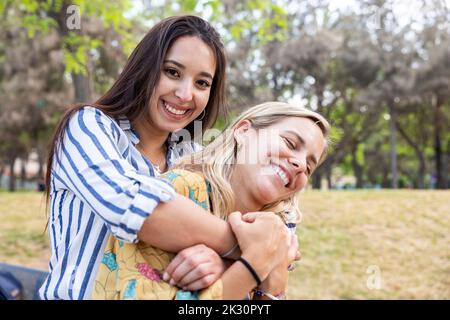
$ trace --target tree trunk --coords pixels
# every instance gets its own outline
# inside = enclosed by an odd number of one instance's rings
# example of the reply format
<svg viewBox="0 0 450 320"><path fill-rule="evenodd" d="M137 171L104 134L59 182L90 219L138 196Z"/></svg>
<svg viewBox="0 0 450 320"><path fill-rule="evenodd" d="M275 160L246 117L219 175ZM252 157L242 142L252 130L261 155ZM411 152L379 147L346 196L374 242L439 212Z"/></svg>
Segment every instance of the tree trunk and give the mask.
<svg viewBox="0 0 450 320"><path fill-rule="evenodd" d="M388 175L389 177L389 171L387 166L383 166L382 184L382 187L385 188L389 188L390 184L389 185L389 180Z"/></svg>
<svg viewBox="0 0 450 320"><path fill-rule="evenodd" d="M42 178L44 177L44 158L39 149L38 152L38 170L37 177L38 181Z"/></svg>
<svg viewBox="0 0 450 320"><path fill-rule="evenodd" d="M356 148L352 148L352 166L353 170L356 180L356 188L362 188L363 186L363 167L358 163L357 158L356 152Z"/></svg>
<svg viewBox="0 0 450 320"><path fill-rule="evenodd" d="M77 74L73 73L71 74L74 87L75 95L75 101L76 103L83 102L89 103L91 100L91 93L89 79L88 77L81 74Z"/></svg>
<svg viewBox="0 0 450 320"><path fill-rule="evenodd" d="M397 122L396 116L397 118L395 107L393 106L393 102L389 102L390 122L390 145L391 165L392 185L390 186L394 189L398 189L398 180L397 161L397 157L396 146L397 142L396 129L396 120Z"/></svg>
<svg viewBox="0 0 450 320"><path fill-rule="evenodd" d="M401 126L399 122L396 122L396 127L398 130L400 134L404 139L413 149L419 161L419 167L418 169L416 182L417 184L417 188L422 189L425 187L425 181L426 165L424 152L418 147L417 143L416 143L408 136L406 132Z"/></svg>
<svg viewBox="0 0 450 320"><path fill-rule="evenodd" d="M71 73L71 76L74 88L75 96L75 102L91 102L91 87L89 73L89 61L86 67L87 75ZM50 12L49 15L55 19L58 24L57 31L61 37L65 37L69 32L67 21L67 8L72 4L65 0L59 12ZM69 46L68 49L70 52L75 53L77 48L75 47ZM80 35L82 34L82 29L78 30L69 30L75 32ZM91 59L88 55L88 61Z"/></svg>
<svg viewBox="0 0 450 320"><path fill-rule="evenodd" d="M420 189L424 189L425 187L425 182L426 164L425 159L423 155L419 158L419 168L417 176L417 188Z"/></svg>
<svg viewBox="0 0 450 320"><path fill-rule="evenodd" d="M10 170L9 188L9 191L12 192L16 191L16 181L14 171L14 166L16 159L16 157L11 157L10 160L9 164Z"/></svg>
<svg viewBox="0 0 450 320"><path fill-rule="evenodd" d="M448 151L443 153L443 163L442 167L443 177L443 184L444 188L448 188L449 186L449 169L450 156Z"/></svg>
<svg viewBox="0 0 450 320"><path fill-rule="evenodd" d="M435 155L436 175L436 189L445 189L446 187L444 176L449 173L443 171L442 143L441 133L442 129L442 121L443 117L441 108L442 104L441 100L438 96L436 99L435 121L434 132L434 151Z"/></svg>
<svg viewBox="0 0 450 320"><path fill-rule="evenodd" d="M25 159L21 159L21 175L20 188L23 189L25 188L26 174L26 163Z"/></svg>
<svg viewBox="0 0 450 320"><path fill-rule="evenodd" d="M331 166L327 166L326 171L326 175L328 187L328 191L329 190L333 188L332 179L332 173Z"/></svg>
<svg viewBox="0 0 450 320"><path fill-rule="evenodd" d="M318 169L312 176L312 185L313 189L321 189L321 184L322 172L321 172L322 170Z"/></svg>
<svg viewBox="0 0 450 320"><path fill-rule="evenodd" d="M2 164L0 167L0 188L1 188L3 176L5 169L4 171L4 167Z"/></svg>

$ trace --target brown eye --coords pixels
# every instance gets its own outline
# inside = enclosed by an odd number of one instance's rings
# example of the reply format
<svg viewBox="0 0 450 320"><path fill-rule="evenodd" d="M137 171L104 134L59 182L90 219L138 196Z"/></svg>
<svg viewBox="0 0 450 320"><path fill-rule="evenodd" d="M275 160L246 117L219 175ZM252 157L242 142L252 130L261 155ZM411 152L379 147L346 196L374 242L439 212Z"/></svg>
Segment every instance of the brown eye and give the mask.
<svg viewBox="0 0 450 320"><path fill-rule="evenodd" d="M212 85L207 81L203 80L199 80L198 82L197 80L197 84L202 88L208 88Z"/></svg>
<svg viewBox="0 0 450 320"><path fill-rule="evenodd" d="M167 74L172 77L178 77L180 76L177 70L173 68L166 68L165 67L164 72Z"/></svg>

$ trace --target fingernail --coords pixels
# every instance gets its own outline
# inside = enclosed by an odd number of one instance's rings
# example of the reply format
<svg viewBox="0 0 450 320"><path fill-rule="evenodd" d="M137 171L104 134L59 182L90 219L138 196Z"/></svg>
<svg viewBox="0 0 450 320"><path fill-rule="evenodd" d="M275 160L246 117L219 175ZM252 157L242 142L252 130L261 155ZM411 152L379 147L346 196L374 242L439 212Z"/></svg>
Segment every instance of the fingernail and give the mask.
<svg viewBox="0 0 450 320"><path fill-rule="evenodd" d="M175 280L173 279L171 279L169 283L171 284L169 285L175 285Z"/></svg>
<svg viewBox="0 0 450 320"><path fill-rule="evenodd" d="M170 277L169 276L167 272L164 272L163 276L163 280L166 281L168 281Z"/></svg>

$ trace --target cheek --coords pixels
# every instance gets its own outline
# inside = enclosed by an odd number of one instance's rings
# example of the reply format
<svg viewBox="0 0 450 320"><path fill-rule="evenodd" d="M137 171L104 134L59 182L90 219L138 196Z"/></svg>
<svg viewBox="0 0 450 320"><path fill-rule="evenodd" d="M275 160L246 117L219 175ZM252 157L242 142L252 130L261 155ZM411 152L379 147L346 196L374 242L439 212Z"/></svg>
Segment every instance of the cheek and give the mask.
<svg viewBox="0 0 450 320"><path fill-rule="evenodd" d="M300 175L297 180L296 183L295 188L295 192L297 192L304 188L308 182L308 178L304 173L300 173Z"/></svg>
<svg viewBox="0 0 450 320"><path fill-rule="evenodd" d="M289 148L288 148L282 144L276 141L272 141L272 142L273 143L269 144L268 155L269 157L278 159L283 158L290 156Z"/></svg>
<svg viewBox="0 0 450 320"><path fill-rule="evenodd" d="M205 108L208 103L210 95L210 90L206 91L203 91L196 95L196 107L203 110Z"/></svg>
<svg viewBox="0 0 450 320"><path fill-rule="evenodd" d="M161 74L159 81L155 88L155 95L162 95L166 94L170 91L173 86L172 84L172 80L168 78L165 74Z"/></svg>

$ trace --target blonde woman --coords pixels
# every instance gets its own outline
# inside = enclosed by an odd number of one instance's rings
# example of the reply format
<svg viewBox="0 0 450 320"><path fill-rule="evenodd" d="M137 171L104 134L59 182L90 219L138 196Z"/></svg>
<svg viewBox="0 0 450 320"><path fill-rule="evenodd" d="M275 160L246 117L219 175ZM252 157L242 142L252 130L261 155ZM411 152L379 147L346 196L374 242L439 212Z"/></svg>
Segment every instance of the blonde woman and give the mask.
<svg viewBox="0 0 450 320"><path fill-rule="evenodd" d="M296 246L291 243L292 239L283 230L285 224L292 228L299 219L298 205L296 195L306 184L310 175L325 158L329 128L328 122L318 113L286 103L269 102L254 107L244 112L221 134L203 150L180 159L172 170L163 175L174 187L177 192L187 197L221 219L228 220L238 241L241 253L237 261L232 261L220 278L207 288L194 292L181 290L173 280L165 282L164 272L173 274L176 266L172 260L176 255L142 243L129 244L110 237L97 277L93 295L93 299L244 299L251 291L253 298L282 299L287 285L288 267L294 258ZM178 279L177 284L183 288L182 282ZM188 273L183 281L189 282Z"/></svg>

